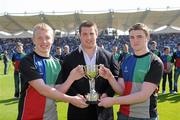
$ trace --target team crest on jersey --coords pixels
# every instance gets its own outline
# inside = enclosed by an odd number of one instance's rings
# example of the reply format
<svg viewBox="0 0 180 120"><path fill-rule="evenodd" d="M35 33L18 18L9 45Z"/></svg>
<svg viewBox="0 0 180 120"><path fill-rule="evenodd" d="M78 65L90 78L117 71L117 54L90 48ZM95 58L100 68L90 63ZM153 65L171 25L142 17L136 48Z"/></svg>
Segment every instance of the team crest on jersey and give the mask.
<svg viewBox="0 0 180 120"><path fill-rule="evenodd" d="M127 66L125 66L124 71L126 74L128 71L128 70Z"/></svg>

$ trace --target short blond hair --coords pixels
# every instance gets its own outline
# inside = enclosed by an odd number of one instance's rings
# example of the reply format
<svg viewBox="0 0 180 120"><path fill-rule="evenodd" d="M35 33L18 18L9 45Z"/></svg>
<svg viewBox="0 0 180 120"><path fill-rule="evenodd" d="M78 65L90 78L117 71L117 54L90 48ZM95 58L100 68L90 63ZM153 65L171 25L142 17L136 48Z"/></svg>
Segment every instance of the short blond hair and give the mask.
<svg viewBox="0 0 180 120"><path fill-rule="evenodd" d="M38 30L40 30L51 31L52 33L53 38L54 36L54 31L48 24L44 23L39 23L35 25L33 29L33 38L34 38Z"/></svg>

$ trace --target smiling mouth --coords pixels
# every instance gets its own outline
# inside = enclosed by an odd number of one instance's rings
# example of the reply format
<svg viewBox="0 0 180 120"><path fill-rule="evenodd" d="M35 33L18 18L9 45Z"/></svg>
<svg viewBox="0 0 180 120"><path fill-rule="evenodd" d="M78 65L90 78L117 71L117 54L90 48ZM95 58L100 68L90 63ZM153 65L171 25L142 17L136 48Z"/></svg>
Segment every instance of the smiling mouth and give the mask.
<svg viewBox="0 0 180 120"><path fill-rule="evenodd" d="M42 45L39 47L44 48L48 48L48 45Z"/></svg>

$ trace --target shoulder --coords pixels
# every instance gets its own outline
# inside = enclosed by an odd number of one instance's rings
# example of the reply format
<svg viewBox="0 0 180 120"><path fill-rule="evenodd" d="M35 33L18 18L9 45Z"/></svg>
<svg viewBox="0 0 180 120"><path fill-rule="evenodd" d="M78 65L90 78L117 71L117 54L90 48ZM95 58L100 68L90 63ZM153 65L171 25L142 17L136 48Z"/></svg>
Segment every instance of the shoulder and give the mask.
<svg viewBox="0 0 180 120"><path fill-rule="evenodd" d="M155 54L150 52L151 60L151 64L161 65L162 67L163 63L159 57ZM162 57L163 57L163 56L162 55Z"/></svg>
<svg viewBox="0 0 180 120"><path fill-rule="evenodd" d="M65 56L65 59L68 59L76 56L80 54L81 52L81 50L80 52L78 48L76 49L70 53Z"/></svg>
<svg viewBox="0 0 180 120"><path fill-rule="evenodd" d="M106 56L109 57L113 56L110 52L102 48L98 47L97 50L98 53Z"/></svg>
<svg viewBox="0 0 180 120"><path fill-rule="evenodd" d="M122 63L122 66L126 65L129 64L127 65L132 65L132 62L133 64L136 60L136 58L134 57L135 56L131 54L125 58Z"/></svg>
<svg viewBox="0 0 180 120"><path fill-rule="evenodd" d="M151 52L149 54L151 58L151 60L160 60L160 58L155 54ZM163 56L163 55L162 54L162 56Z"/></svg>
<svg viewBox="0 0 180 120"><path fill-rule="evenodd" d="M135 58L133 54L128 54L126 58L124 59L127 60L134 60Z"/></svg>
<svg viewBox="0 0 180 120"><path fill-rule="evenodd" d="M18 54L16 53L14 53L13 52L12 57L14 57Z"/></svg>
<svg viewBox="0 0 180 120"><path fill-rule="evenodd" d="M26 69L30 66L33 66L34 64L33 57L33 53L31 53L27 55L21 59L20 64L20 71L22 69Z"/></svg>
<svg viewBox="0 0 180 120"><path fill-rule="evenodd" d="M57 60L59 60L58 57L58 55L54 55L56 56L52 56L49 58L56 61Z"/></svg>
<svg viewBox="0 0 180 120"><path fill-rule="evenodd" d="M77 49L73 51L65 56L63 62L67 63L65 62L71 62L80 58L81 57L82 51L80 51Z"/></svg>
<svg viewBox="0 0 180 120"><path fill-rule="evenodd" d="M29 62L33 61L33 54L35 53L31 53L25 56L21 59L21 63L25 62Z"/></svg>

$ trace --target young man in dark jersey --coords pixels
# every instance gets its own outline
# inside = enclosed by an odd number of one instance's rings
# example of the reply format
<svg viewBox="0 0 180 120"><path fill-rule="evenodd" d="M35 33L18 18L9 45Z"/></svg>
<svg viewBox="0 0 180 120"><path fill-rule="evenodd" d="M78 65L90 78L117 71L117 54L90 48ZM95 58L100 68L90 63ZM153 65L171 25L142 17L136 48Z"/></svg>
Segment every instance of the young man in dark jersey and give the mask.
<svg viewBox="0 0 180 120"><path fill-rule="evenodd" d="M162 62L157 56L150 52L148 48L149 36L149 32L147 26L141 23L137 23L130 28L129 31L130 44L134 51L134 54L126 58L123 62L120 68L120 71L118 81L116 81L114 77L111 73L106 67L102 66L99 70L99 75L107 79L115 91L122 96L116 97L112 97L102 98L100 101L99 106L109 107L115 104L120 104L120 108L118 114L118 120L156 120L158 119L157 108L157 97L155 93L155 91L157 88L160 82L163 71L163 67Z"/></svg>
<svg viewBox="0 0 180 120"><path fill-rule="evenodd" d="M177 45L177 51L173 53L173 58L175 63L174 76L174 92L172 93L177 94L178 90L178 80L180 73L180 41Z"/></svg>
<svg viewBox="0 0 180 120"><path fill-rule="evenodd" d="M152 52L158 56L159 58L161 55L161 54L159 50L157 48L157 42L156 41L152 41L151 44L151 52Z"/></svg>
<svg viewBox="0 0 180 120"><path fill-rule="evenodd" d="M82 66L78 66L73 69L67 79L66 82L61 85L56 85L56 80L60 71L61 71L61 66L58 59L54 59L50 54L51 47L54 41L54 32L50 26L44 23L40 23L40 24L35 25L33 32L33 42L35 46L35 47L34 51L22 59L20 66L21 82L22 86L18 109L18 120L58 120L57 115L55 100L69 102L74 105L79 106L83 104L85 100L80 96L69 96L63 93L67 91L70 86L75 80L79 79L84 76L84 71Z"/></svg>
<svg viewBox="0 0 180 120"><path fill-rule="evenodd" d="M19 66L20 62L25 55L26 55L23 50L23 44L19 42L17 42L16 45L16 52L13 54L12 59L12 63L14 67L14 81L15 91L14 96L15 98L19 98L20 92L20 88L21 90L20 86L21 80L20 82L20 77Z"/></svg>

